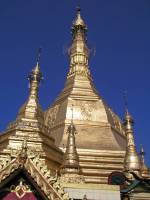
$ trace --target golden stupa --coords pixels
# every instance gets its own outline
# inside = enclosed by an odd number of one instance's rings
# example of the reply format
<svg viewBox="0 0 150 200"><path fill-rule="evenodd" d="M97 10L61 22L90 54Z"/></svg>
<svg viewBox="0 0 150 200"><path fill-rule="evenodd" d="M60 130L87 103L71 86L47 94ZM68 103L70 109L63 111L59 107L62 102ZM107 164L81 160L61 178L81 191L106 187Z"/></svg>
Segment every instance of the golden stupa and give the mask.
<svg viewBox="0 0 150 200"><path fill-rule="evenodd" d="M150 169L145 165L144 155L145 153L143 147L141 150L141 157L139 156L134 139L133 120L126 107L124 123L120 119L105 102L95 89L89 67L89 57L90 51L87 44L87 28L78 8L76 18L73 22L72 29L72 44L68 51L70 59L70 65L69 70L64 88L58 97L50 107L44 112L40 105L38 95L40 83L43 78L40 67L40 51L39 51L36 65L31 72L28 78L30 86L29 93L27 100L19 110L16 120L9 124L6 130L0 134L0 199L5 200L10 200L14 194L16 199L29 199L29 195L31 199L54 200L85 199L97 200L102 199L114 200L139 199L150 199Z"/></svg>
<svg viewBox="0 0 150 200"><path fill-rule="evenodd" d="M39 89L39 85L42 79L42 74L40 68L39 57L36 65L30 74L28 78L30 83L29 96L23 106L19 110L17 117L15 121L10 123L7 128L5 132L0 135L0 161L7 157L9 154L9 157L12 153L15 157L18 151L22 146L23 141L26 141L28 148L33 152L35 152L41 156L51 170L55 172L62 162L63 152L55 145L54 140L50 135L48 127L45 126L44 121L44 113L39 103L38 94Z"/></svg>
<svg viewBox="0 0 150 200"><path fill-rule="evenodd" d="M87 182L91 182L106 183L108 174L109 174L114 170L122 170L126 144L126 140L124 131L124 127L120 119L105 102L95 89L89 67L89 49L87 43L87 27L80 13L80 9L78 9L76 18L73 22L72 29L72 43L68 51L70 59L70 65L65 86L61 93L51 106L45 111L45 123L50 129L50 134L55 140L55 144L63 150L65 151L67 137L66 132L71 120L71 107L74 106L73 119L75 125L78 133L76 136L76 144L79 157L81 170L85 177Z"/></svg>

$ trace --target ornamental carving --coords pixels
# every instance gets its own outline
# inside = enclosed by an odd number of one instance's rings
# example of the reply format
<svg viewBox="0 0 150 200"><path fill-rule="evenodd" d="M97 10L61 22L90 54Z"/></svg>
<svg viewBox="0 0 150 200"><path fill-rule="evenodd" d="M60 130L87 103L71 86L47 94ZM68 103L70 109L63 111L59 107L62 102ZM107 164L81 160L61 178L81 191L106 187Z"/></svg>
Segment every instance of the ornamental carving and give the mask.
<svg viewBox="0 0 150 200"><path fill-rule="evenodd" d="M26 194L26 198L28 198L28 193L30 193L32 194L29 196L33 197L31 195L33 195L31 190L29 186L26 184L22 182L24 181L20 180L18 185L17 186L13 185L12 185L10 189L11 193L7 196L11 198L12 197L15 195L20 199L24 197Z"/></svg>
<svg viewBox="0 0 150 200"><path fill-rule="evenodd" d="M61 174L61 177L59 179L60 183L76 183L81 184L85 183L85 180L83 175L77 174L71 174L67 173L69 174Z"/></svg>
<svg viewBox="0 0 150 200"><path fill-rule="evenodd" d="M48 114L48 118L47 123L48 127L51 127L49 128L53 127L54 124L56 119L57 114L59 109L59 105L57 105L52 108L50 110L47 114Z"/></svg>
<svg viewBox="0 0 150 200"><path fill-rule="evenodd" d="M93 113L96 107L96 105L94 103L80 102L80 106L81 118L83 120L88 120L89 121L93 119Z"/></svg>
<svg viewBox="0 0 150 200"><path fill-rule="evenodd" d="M118 130L120 131L118 132L122 132L120 133L124 134L122 125L119 118L118 119L117 115L114 114L116 113L112 112L111 108L110 110L113 120L114 124L114 128Z"/></svg>
<svg viewBox="0 0 150 200"><path fill-rule="evenodd" d="M15 159L13 156L5 158L5 160L3 157L3 162L0 166L0 183L17 169L24 169L24 167L45 194L49 200L69 200L69 196L68 193L65 193L63 188L60 183L58 179L57 173L54 175L52 175L51 171L48 169L46 164L44 160L40 158L40 156L39 155L31 154L31 151L24 145L21 150L18 151L18 152ZM18 187L22 187L22 190L24 190L26 186L21 185Z"/></svg>
<svg viewBox="0 0 150 200"><path fill-rule="evenodd" d="M91 120L92 118L92 108L89 104L85 104L81 106L81 113L83 120Z"/></svg>

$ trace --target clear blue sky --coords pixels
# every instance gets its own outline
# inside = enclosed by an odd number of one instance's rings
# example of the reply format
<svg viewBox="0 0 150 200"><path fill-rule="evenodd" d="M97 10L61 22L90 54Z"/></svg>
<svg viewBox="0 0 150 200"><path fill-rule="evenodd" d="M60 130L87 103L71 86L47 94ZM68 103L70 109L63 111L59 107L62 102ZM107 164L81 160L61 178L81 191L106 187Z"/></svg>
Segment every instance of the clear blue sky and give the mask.
<svg viewBox="0 0 150 200"><path fill-rule="evenodd" d="M142 143L147 153L146 160L150 157L150 63L150 0L128 0L124 1L116 0L60 0L0 0L0 70L0 131L4 130L9 122L15 119L19 108L25 101L28 95L28 82L26 78L31 69L35 64L37 47L42 47L41 68L45 79L40 89L40 101L44 110L52 103L63 87L68 69L69 65L67 56L64 52L69 45L71 40L70 28L75 15L75 7L80 4L82 11L82 15L88 26L88 41L91 47L96 49L96 55L91 57L90 66L96 87L100 94L119 116L122 118L124 113L123 100L123 91L127 89L128 93L129 109L135 121L135 134L137 146Z"/></svg>

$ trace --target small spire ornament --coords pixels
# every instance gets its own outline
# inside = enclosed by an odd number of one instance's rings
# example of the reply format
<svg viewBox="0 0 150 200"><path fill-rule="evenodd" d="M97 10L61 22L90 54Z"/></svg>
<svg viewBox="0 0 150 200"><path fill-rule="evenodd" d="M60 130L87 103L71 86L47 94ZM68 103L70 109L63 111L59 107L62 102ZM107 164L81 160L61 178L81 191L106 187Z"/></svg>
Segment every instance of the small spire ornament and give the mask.
<svg viewBox="0 0 150 200"><path fill-rule="evenodd" d="M127 141L126 152L124 162L124 170L127 171L134 171L135 173L139 173L140 169L141 163L139 156L137 153L136 147L134 139L134 135L133 128L134 121L130 114L128 110L127 99L125 102L126 111L125 109L125 117L124 121L126 137Z"/></svg>
<svg viewBox="0 0 150 200"><path fill-rule="evenodd" d="M77 11L77 12L75 20L73 22L71 30L72 34L72 43L68 51L70 59L70 70L68 76L68 78L71 77L76 74L82 74L82 76L88 76L90 79L90 72L88 68L89 57L90 51L87 45L87 27L84 21L81 16L80 12L80 8L78 6Z"/></svg>
<svg viewBox="0 0 150 200"><path fill-rule="evenodd" d="M141 174L143 178L150 178L150 171L146 165L145 162L145 152L143 146L141 145L140 153L141 157L141 169L140 167Z"/></svg>
<svg viewBox="0 0 150 200"><path fill-rule="evenodd" d="M77 132L75 127L73 123L73 106L72 104L71 111L72 116L71 119L71 123L68 127L67 132L68 136L66 150L64 156L63 165L62 169L63 168L62 172L65 173L73 173L78 174L79 172L79 159L78 154L76 148L75 139L75 135Z"/></svg>
<svg viewBox="0 0 150 200"><path fill-rule="evenodd" d="M60 181L64 183L64 182L69 183L83 183L85 180L83 175L80 175L79 157L77 152L75 140L75 135L77 132L75 127L73 123L73 104L71 108L70 107L72 117L71 118L71 122L69 126L68 127L67 131L68 137L67 141L66 150L64 154L63 162L61 168L60 172L61 174Z"/></svg>
<svg viewBox="0 0 150 200"><path fill-rule="evenodd" d="M39 100L38 96L39 88L40 83L43 78L40 68L40 62L41 52L41 48L39 48L36 62L37 61L36 65L31 72L28 77L29 83L30 83L29 96L27 100L20 110L19 109L18 119L24 118L31 119L40 120L43 124L44 118L44 116L41 108L39 104Z"/></svg>

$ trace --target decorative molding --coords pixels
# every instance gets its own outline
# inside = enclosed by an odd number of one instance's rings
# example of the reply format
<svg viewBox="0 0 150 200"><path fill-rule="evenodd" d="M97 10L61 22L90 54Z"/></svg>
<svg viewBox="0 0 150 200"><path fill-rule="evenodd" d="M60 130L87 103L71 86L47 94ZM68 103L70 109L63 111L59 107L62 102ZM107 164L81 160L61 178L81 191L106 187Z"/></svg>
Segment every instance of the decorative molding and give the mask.
<svg viewBox="0 0 150 200"><path fill-rule="evenodd" d="M11 154L10 159L6 157L0 165L0 183L12 173L17 169L21 168L25 168L37 184L45 194L49 200L69 200L69 196L68 193L65 193L63 187L61 187L61 184L58 178L57 173L53 176L51 172L47 167L47 166L45 162L40 156L35 154L26 147L24 147L20 152L19 150L15 159Z"/></svg>
<svg viewBox="0 0 150 200"><path fill-rule="evenodd" d="M49 128L53 127L56 119L57 114L59 109L59 105L56 105L50 109L48 113L48 117L47 124Z"/></svg>

